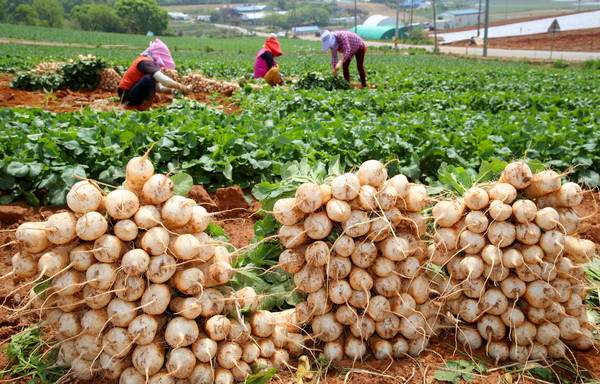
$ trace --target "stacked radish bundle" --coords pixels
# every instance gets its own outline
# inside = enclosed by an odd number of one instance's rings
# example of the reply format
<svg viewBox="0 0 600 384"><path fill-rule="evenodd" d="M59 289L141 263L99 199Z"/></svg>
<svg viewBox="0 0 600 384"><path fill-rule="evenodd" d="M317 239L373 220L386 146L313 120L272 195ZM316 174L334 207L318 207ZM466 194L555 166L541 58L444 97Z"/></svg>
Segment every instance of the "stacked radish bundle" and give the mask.
<svg viewBox="0 0 600 384"><path fill-rule="evenodd" d="M368 346L376 359L399 358L407 354L416 355L427 347L429 338L437 327L439 304L430 297L430 281L425 274L426 244L421 239L425 232L425 219L419 212L427 206L428 198L424 185L409 184L405 176L399 175L389 178L385 166L378 161L370 160L360 166L357 173L346 173L335 178L328 184L305 183L296 190L295 197L280 199L274 204L274 216L283 225L279 231L279 238L285 248L278 261L282 269L293 274L297 288L308 294L307 301L296 306L296 315L299 322L311 325L313 338L320 342L325 356L331 361L341 360L344 355L353 360L361 359L367 354Z"/></svg>
<svg viewBox="0 0 600 384"><path fill-rule="evenodd" d="M48 288L32 290L29 303L37 308L60 342L59 363L70 366L70 376L91 380L97 373L109 379L121 378L122 383L168 383L178 379L190 378L194 382L211 382L206 375L223 376L220 382L243 381L251 371L249 365L255 360L238 353L255 340L250 329L260 338L268 337L277 327L281 340L271 348L259 338L255 343L263 360L270 359L268 365L285 365L291 353L294 357L303 341L280 330L279 323L292 324L289 313L278 315L260 312L263 320L248 324L223 315L250 306L257 309L258 297L252 288L221 294L234 273L231 264L233 254L204 232L211 221L207 211L192 200L173 195L174 183L168 176L154 173L153 165L144 157L133 158L127 165L125 188L113 190L107 194L95 183L87 180L76 183L67 195L67 203L72 212L55 213L44 222L28 222L18 227L15 234L22 250L13 257L13 271L16 276L44 278Z"/></svg>
<svg viewBox="0 0 600 384"><path fill-rule="evenodd" d="M446 267L450 278L442 284L449 312L466 323L473 324L473 328L457 325L457 339L471 349L480 348L485 340L487 354L497 361L508 359L519 361L570 357L568 347L584 350L593 347L595 323L588 315L582 301L586 295L585 275L581 264L595 256L595 243L575 237L580 219L574 209L583 199L582 189L575 183L562 183L560 175L549 169L533 175L529 167L524 162L513 162L506 167L499 181L484 188L474 187L466 191L462 198L437 202L432 211L437 226L430 254L431 262Z"/></svg>
<svg viewBox="0 0 600 384"><path fill-rule="evenodd" d="M122 77L117 73L115 69L111 68L104 68L100 70L99 76L100 78L98 88L108 91L116 91L119 83Z"/></svg>
<svg viewBox="0 0 600 384"><path fill-rule="evenodd" d="M205 77L199 74L190 74L182 77L182 83L190 88L192 92L196 93L203 92L215 92L227 94L231 94L240 88L239 84L234 82L221 81Z"/></svg>
<svg viewBox="0 0 600 384"><path fill-rule="evenodd" d="M181 77L179 73L176 69L168 69L165 68L161 69L161 73L162 72L173 80L177 82L179 82L181 81Z"/></svg>

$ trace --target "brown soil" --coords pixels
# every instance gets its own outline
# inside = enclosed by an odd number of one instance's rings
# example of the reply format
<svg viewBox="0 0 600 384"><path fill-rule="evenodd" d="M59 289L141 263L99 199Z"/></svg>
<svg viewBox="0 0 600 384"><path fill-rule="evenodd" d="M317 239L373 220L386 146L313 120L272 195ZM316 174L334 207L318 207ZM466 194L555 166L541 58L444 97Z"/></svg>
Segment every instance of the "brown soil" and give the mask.
<svg viewBox="0 0 600 384"><path fill-rule="evenodd" d="M116 91L105 91L100 89L75 91L63 89L52 92L18 90L8 87L14 75L10 74L0 74L0 107L15 108L40 108L57 113L81 111L86 106L95 111L101 112L105 111L122 110ZM238 107L230 102L228 96L224 94L215 101L210 93L189 93L186 97L204 103L208 106L221 109L228 113L235 113ZM174 100L172 96L161 94L156 94L152 108L156 108L168 105Z"/></svg>
<svg viewBox="0 0 600 384"><path fill-rule="evenodd" d="M530 35L495 38L488 39L488 47L498 49L507 49L559 51L592 52L596 52L600 51L600 28L565 31L554 33L545 33ZM561 15L551 15L549 16L543 16L529 17L510 20L491 22L489 26L498 26L547 18ZM439 31L439 33L444 33L470 30L474 28L472 26L448 30ZM448 44L455 46L464 46L469 44L469 40L462 40ZM480 37L483 37L483 22L480 27ZM430 36L433 36L433 32L429 32Z"/></svg>
<svg viewBox="0 0 600 384"><path fill-rule="evenodd" d="M410 358L394 362L369 359L363 362L344 361L326 370L313 367L323 382L341 384L350 383L367 384L418 383L440 383L433 378L435 371L441 368L446 360L469 360L473 358L486 362L489 372L477 377L473 382L477 384L516 383L537 383L531 377L515 371L517 367L498 367L486 357L484 351L475 351L465 354L462 349L455 347L454 335L449 333L434 339L428 349L416 359ZM254 235L253 226L260 217L257 212L261 206L257 201L248 202L243 191L236 187L220 189L213 195L208 194L201 186L195 186L188 196L215 214L216 223L223 227L231 242L238 249L248 245ZM14 244L14 230L19 224L29 221L41 221L65 207L31 207L21 201L0 208L0 244L6 244L0 251L0 269L3 276L11 270L10 261L17 248ZM0 298L4 304L0 311L0 349L9 343L9 338L24 327L39 320L35 314L24 316L16 315L13 310L22 305L27 295L27 288L24 281L8 277L0 280ZM589 192L584 201L576 210L583 219L579 236L594 241L600 249L600 214L598 206L600 195L596 192ZM588 377L600 378L600 356L598 351L592 350L584 353L575 351L573 361L580 373L586 373ZM290 372L283 372L275 378L274 382L295 382L294 374ZM4 353L0 353L0 371L10 363ZM552 365L556 373L563 378L572 378L571 374ZM15 383L22 384L28 382L23 378L13 378ZM102 383L116 384L115 382L95 380Z"/></svg>

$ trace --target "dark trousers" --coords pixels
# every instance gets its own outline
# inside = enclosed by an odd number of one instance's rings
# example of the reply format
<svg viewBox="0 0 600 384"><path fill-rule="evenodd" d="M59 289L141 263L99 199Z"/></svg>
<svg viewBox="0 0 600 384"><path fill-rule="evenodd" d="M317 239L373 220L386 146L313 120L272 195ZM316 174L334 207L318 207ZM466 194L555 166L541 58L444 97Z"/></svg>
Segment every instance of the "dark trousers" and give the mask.
<svg viewBox="0 0 600 384"><path fill-rule="evenodd" d="M366 76L364 66L364 60L366 52L366 44L363 49L357 51L355 55L357 64L357 69L359 73L361 84L363 87L367 87L366 80ZM349 68L351 60L347 60L349 61L344 61L343 66L343 75L345 80L350 82Z"/></svg>
<svg viewBox="0 0 600 384"><path fill-rule="evenodd" d="M138 106L146 102L150 102L153 100L156 90L156 82L154 78L150 75L144 75L130 90L125 90L119 89L118 94L121 100L121 103L126 104L130 106Z"/></svg>

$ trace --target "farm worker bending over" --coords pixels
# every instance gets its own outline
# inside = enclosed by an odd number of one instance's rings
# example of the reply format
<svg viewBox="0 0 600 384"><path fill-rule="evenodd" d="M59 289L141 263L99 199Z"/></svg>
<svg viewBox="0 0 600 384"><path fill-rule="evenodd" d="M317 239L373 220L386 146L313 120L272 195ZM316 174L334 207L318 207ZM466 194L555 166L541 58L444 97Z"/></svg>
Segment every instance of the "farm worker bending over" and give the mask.
<svg viewBox="0 0 600 384"><path fill-rule="evenodd" d="M357 67L359 74L362 87L367 87L364 65L364 61L366 50L366 46L363 40L355 33L347 31L337 31L331 32L325 29L320 35L322 42L322 51L324 52L331 48L332 56L333 75L336 75L340 68L343 68L343 75L345 80L350 82L349 68L352 58L356 56ZM338 52L343 53L342 61L338 62Z"/></svg>
<svg viewBox="0 0 600 384"><path fill-rule="evenodd" d="M283 84L283 78L279 72L278 65L275 60L275 57L282 55L282 51L279 43L275 36L267 38L263 47L258 53L255 60L254 69L254 78L265 78L268 84L273 85L278 85Z"/></svg>
<svg viewBox="0 0 600 384"><path fill-rule="evenodd" d="M143 53L133 62L124 75L118 86L118 94L126 109L145 110L149 108L152 104L155 92L166 93L170 93L175 89L185 93L189 92L188 87L173 80L161 72L161 68L170 69L176 68L168 47L161 40L155 39Z"/></svg>

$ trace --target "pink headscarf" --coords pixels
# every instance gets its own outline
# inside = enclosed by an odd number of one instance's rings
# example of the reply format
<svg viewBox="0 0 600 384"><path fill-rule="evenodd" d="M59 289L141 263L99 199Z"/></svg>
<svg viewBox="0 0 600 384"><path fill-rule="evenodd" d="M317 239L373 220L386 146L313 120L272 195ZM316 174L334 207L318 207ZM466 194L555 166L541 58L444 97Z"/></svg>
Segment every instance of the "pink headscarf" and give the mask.
<svg viewBox="0 0 600 384"><path fill-rule="evenodd" d="M175 69L175 64L168 48L160 39L156 38L155 40L151 42L148 49L141 54L151 57L156 63L167 69Z"/></svg>

